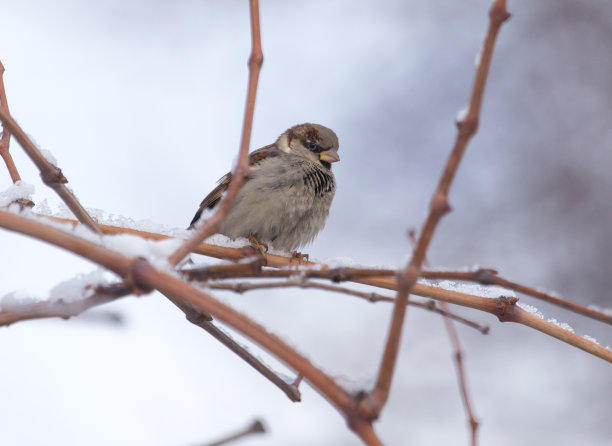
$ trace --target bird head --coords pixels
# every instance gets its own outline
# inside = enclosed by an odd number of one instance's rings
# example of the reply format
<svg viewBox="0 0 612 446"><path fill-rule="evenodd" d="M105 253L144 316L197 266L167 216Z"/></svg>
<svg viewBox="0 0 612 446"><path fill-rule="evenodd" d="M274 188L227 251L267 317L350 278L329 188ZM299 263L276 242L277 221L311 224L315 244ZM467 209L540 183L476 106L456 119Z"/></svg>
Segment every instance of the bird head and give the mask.
<svg viewBox="0 0 612 446"><path fill-rule="evenodd" d="M289 129L280 136L276 143L279 149L285 152L304 157L313 161L318 162L327 168L331 168L331 163L339 161L340 159L337 152L339 148L338 138L334 132L330 129L321 125L315 124L307 123L294 126Z"/></svg>

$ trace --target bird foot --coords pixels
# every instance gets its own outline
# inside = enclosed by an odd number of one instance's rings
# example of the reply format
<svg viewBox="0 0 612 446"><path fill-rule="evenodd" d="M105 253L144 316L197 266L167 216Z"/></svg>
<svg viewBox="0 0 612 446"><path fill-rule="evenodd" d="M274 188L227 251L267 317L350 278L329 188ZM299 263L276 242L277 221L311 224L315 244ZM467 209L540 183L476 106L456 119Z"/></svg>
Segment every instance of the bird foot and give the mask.
<svg viewBox="0 0 612 446"><path fill-rule="evenodd" d="M264 254L268 252L268 247L267 243L264 242L259 240L255 235L251 234L250 234L248 238L249 241L254 249L257 250L263 258Z"/></svg>
<svg viewBox="0 0 612 446"><path fill-rule="evenodd" d="M303 262L308 262L309 260L309 254L302 253L295 251L291 253L291 261L295 260L300 264Z"/></svg>

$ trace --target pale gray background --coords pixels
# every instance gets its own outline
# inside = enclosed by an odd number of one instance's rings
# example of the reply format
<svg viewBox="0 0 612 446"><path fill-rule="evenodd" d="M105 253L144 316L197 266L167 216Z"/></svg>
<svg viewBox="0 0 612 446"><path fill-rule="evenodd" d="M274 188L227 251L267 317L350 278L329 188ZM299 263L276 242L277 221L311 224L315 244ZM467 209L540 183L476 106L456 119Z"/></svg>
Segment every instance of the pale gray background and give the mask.
<svg viewBox="0 0 612 446"><path fill-rule="evenodd" d="M245 97L250 36L247 1L11 1L0 1L0 47L11 112L40 146L53 152L84 206L175 227L186 227L203 195L232 164L238 146ZM402 266L410 250L406 229L419 226L455 133L453 119L467 103L477 53L486 28L489 0L289 2L263 0L261 8L264 63L255 115L252 148L270 143L288 126L309 120L329 126L339 134L342 161L334 166L339 186L327 228L308 249L313 258L347 257L364 264ZM509 2L513 17L501 31L485 99L480 131L470 145L450 197L455 211L443 220L430 249L429 260L439 266L493 265L509 278L555 291L578 301L612 307L610 169L612 146L612 2L547 0L536 2ZM76 320L21 323L0 331L0 443L4 445L187 445L212 440L263 416L271 434L241 442L246 445L359 445L338 414L317 394L303 385L303 403L295 404L206 334L187 323L159 294L106 306L123 314L126 323L119 328ZM612 439L612 368L608 363L526 328L500 323L488 315L458 310L493 327L488 337L459 326L482 445L553 444L605 445ZM371 385L382 349L391 307L313 291L294 290L222 297L306 353L316 363L353 388ZM386 444L466 445L468 435L447 337L440 318L410 308L391 399L375 429ZM0 231L1 295L17 289L41 295L58 282L94 266L25 238ZM608 345L612 343L611 328L524 297L523 301ZM38 186L33 200L57 203L14 142L12 150L24 179ZM8 176L1 173L2 189L9 186Z"/></svg>

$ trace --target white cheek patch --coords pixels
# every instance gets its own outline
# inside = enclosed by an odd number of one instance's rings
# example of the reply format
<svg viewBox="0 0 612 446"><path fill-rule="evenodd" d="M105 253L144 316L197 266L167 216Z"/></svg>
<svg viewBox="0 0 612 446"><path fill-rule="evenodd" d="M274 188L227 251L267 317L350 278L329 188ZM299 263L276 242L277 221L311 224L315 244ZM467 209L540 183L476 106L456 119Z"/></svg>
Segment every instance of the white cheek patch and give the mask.
<svg viewBox="0 0 612 446"><path fill-rule="evenodd" d="M287 153L291 152L287 135L282 135L282 136L279 140L277 145L278 149L279 149L284 152Z"/></svg>

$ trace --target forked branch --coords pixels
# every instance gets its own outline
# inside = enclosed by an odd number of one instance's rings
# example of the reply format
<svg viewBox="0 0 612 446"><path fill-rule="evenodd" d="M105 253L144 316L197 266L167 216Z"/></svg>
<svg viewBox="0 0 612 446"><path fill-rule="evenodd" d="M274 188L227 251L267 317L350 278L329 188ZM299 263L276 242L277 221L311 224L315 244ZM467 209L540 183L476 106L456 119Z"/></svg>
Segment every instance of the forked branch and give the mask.
<svg viewBox="0 0 612 446"><path fill-rule="evenodd" d="M491 8L489 15L490 19L488 29L483 47L481 60L476 73L467 114L457 122L458 128L457 138L448 159L437 188L432 197L429 212L422 228L410 262L398 278L398 291L388 336L375 387L368 397L364 398L360 408L361 415L367 419L377 419L387 400L396 362L408 298L409 294L416 283L430 243L438 223L442 216L451 210L448 201L448 193L468 142L477 129L484 90L496 38L501 26L510 16L506 9L506 1L496 0Z"/></svg>
<svg viewBox="0 0 612 446"><path fill-rule="evenodd" d="M2 137L0 139L0 156L2 156L12 180L15 183L20 180L20 176L9 151L11 133L7 128L3 127ZM7 114L9 114L9 109L4 84L4 74L5 68L0 60L0 108Z"/></svg>
<svg viewBox="0 0 612 446"><path fill-rule="evenodd" d="M421 277L432 279L444 279L476 282L485 285L497 285L541 300L558 306L574 312L608 324L612 324L612 313L599 310L591 306L582 305L543 291L511 281L499 276L496 270L489 268L480 268L470 271L442 271L430 270L421 272Z"/></svg>
<svg viewBox="0 0 612 446"><path fill-rule="evenodd" d="M102 233L97 224L82 206L69 188L65 187L68 181L59 168L55 166L44 157L36 146L27 135L8 113L7 111L0 107L0 119L3 125L4 131L10 131L22 147L26 153L38 168L42 179L44 183L55 191L77 218L81 222L97 233Z"/></svg>
<svg viewBox="0 0 612 446"><path fill-rule="evenodd" d="M121 276L136 292L145 293L156 289L173 301L194 309L203 314L211 314L216 318L242 333L278 358L294 370L298 370L304 377L342 413L346 414L352 406L352 396L331 378L278 337L268 332L264 327L230 307L216 300L209 294L197 289L174 276L156 269L143 259L129 258L60 230L16 214L0 210L0 226L12 231L31 236L67 250L101 265Z"/></svg>

